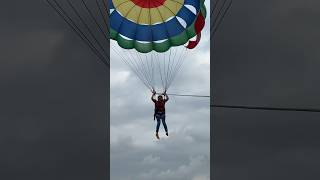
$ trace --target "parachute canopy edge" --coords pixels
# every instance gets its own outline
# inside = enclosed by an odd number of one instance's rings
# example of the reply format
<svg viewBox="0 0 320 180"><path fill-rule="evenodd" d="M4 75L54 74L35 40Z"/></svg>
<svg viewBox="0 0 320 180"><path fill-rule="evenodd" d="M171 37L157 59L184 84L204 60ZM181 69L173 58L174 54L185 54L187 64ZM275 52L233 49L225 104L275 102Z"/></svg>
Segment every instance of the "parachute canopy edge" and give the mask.
<svg viewBox="0 0 320 180"><path fill-rule="evenodd" d="M201 32L205 23L206 12L204 2L204 0L181 0L184 4L180 6L180 9L176 9L169 14L172 16L169 20L156 23L157 24L139 24L140 15L143 11L143 3L136 4L134 0L127 0L124 6L114 6L114 4L124 0L109 0L110 7L115 9L110 13L110 37L117 42L120 47L126 49L135 49L141 53L148 53L152 51L155 51L160 53L168 51L171 47L184 45L188 43L187 48L192 49L199 43L201 36ZM147 1L151 3L153 9L157 9L161 8L168 9L171 7L162 7L163 5L150 0L142 0L143 2ZM168 13L162 13L158 10L158 14L149 13L149 19L153 19L156 20L155 16L160 16L160 19L166 15L167 18ZM186 5L193 6L196 11L197 11L195 15ZM177 1L169 0L161 0L165 3L171 4ZM185 28L178 20L183 19L185 22ZM189 41L197 35L196 41ZM130 19L127 18L136 18L136 23ZM129 7L130 2L136 5Z"/></svg>

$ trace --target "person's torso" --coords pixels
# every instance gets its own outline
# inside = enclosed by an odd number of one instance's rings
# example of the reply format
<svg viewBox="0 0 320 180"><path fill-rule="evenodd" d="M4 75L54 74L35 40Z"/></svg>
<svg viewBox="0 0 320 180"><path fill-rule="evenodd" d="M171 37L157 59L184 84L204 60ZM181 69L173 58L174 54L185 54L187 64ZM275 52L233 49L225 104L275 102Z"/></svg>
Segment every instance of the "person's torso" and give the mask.
<svg viewBox="0 0 320 180"><path fill-rule="evenodd" d="M165 101L156 101L155 104L155 111L158 112L165 112Z"/></svg>

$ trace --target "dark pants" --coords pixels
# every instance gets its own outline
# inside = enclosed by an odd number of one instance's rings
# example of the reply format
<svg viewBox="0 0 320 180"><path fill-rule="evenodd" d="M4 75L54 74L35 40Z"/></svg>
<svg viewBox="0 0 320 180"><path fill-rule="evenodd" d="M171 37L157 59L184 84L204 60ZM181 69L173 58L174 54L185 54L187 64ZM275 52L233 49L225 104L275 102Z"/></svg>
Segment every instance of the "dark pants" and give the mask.
<svg viewBox="0 0 320 180"><path fill-rule="evenodd" d="M156 113L155 116L157 120L156 132L158 133L159 132L159 128L162 120L162 123L166 132L168 132L167 126L165 120L165 113Z"/></svg>

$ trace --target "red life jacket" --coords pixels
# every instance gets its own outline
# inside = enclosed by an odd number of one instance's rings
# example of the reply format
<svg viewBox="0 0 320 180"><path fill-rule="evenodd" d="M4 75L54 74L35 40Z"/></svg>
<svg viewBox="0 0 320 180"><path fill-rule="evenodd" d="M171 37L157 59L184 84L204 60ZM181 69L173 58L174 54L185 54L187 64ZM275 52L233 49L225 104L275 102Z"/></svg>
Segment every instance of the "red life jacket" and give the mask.
<svg viewBox="0 0 320 180"><path fill-rule="evenodd" d="M160 112L165 112L165 105L166 101L164 100L160 101L154 101L155 105L155 113Z"/></svg>

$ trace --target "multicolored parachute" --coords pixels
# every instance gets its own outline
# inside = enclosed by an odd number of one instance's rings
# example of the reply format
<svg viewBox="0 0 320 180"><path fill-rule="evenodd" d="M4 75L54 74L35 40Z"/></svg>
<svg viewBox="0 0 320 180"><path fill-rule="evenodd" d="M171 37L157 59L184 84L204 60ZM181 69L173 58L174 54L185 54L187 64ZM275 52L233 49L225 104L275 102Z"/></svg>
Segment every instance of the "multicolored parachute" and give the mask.
<svg viewBox="0 0 320 180"><path fill-rule="evenodd" d="M110 66L110 61L108 51L110 38L114 40L110 42L111 54L110 58L114 61L121 60L130 67L147 88L167 90L170 86L181 68L183 63L188 59L186 55L188 51L196 47L200 41L201 36L201 32L205 25L206 9L204 4L204 0L46 0L48 3L89 47L105 65Z"/></svg>
<svg viewBox="0 0 320 180"><path fill-rule="evenodd" d="M126 63L145 85L151 90L161 88L164 92L169 88L176 76L185 60L187 49L192 49L196 47L200 40L201 36L201 32L205 24L206 11L204 3L204 0L109 0L110 16L109 15L110 27L110 35L111 39L115 40L118 45L111 44L112 49L122 61Z"/></svg>
<svg viewBox="0 0 320 180"><path fill-rule="evenodd" d="M151 51L164 52L174 46L180 46L185 44L189 41L187 48L193 49L198 43L200 41L201 33L205 23L206 11L204 3L204 0L109 0L110 16L109 15L110 25L110 34L112 39L118 42L119 46L126 49L135 49L139 52L143 53L147 53ZM194 36L198 36L195 41L190 41Z"/></svg>

